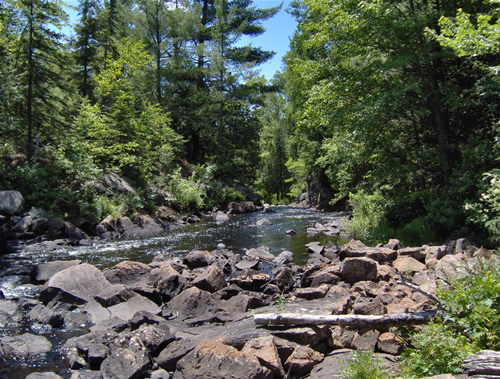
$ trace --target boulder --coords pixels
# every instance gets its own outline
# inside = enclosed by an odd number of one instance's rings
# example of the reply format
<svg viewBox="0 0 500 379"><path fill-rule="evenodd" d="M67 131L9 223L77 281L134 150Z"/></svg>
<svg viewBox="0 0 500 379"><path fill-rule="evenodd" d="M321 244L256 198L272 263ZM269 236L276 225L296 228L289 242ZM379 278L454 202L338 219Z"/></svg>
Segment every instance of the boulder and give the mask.
<svg viewBox="0 0 500 379"><path fill-rule="evenodd" d="M134 316L138 312L142 311L146 311L155 314L161 313L161 308L157 304L143 296L137 295L124 302L120 303L107 308L111 315L111 317L117 317L125 321L130 321Z"/></svg>
<svg viewBox="0 0 500 379"><path fill-rule="evenodd" d="M209 266L199 275L191 282L192 285L202 290L213 293L223 288L227 285L224 276L222 272L218 267L214 266Z"/></svg>
<svg viewBox="0 0 500 379"><path fill-rule="evenodd" d="M128 348L131 340L138 344L141 348L144 347L148 356L156 357L167 345L175 340L175 336L170 331L166 323L156 325L143 325L139 328L133 331L126 333L121 333L119 337L115 339L111 342L111 346L113 349L118 348Z"/></svg>
<svg viewBox="0 0 500 379"><path fill-rule="evenodd" d="M269 369L262 367L258 359L253 355L244 353L231 346L225 345L219 342L208 340L204 340L196 348L189 353L177 363L176 370L173 377L175 379L190 379L221 378L244 379L252 378L259 379L272 378L273 374Z"/></svg>
<svg viewBox="0 0 500 379"><path fill-rule="evenodd" d="M169 302L169 306L174 314L179 314L180 317L191 317L203 315L205 313L216 305L216 303L209 292L201 290L196 287L192 287L183 291Z"/></svg>
<svg viewBox="0 0 500 379"><path fill-rule="evenodd" d="M146 377L147 371L151 365L151 362L145 349L137 349L133 350L124 348L114 349L111 355L106 358L101 364L100 371L103 379L120 379L125 378L136 379Z"/></svg>
<svg viewBox="0 0 500 379"><path fill-rule="evenodd" d="M361 257L357 258L346 258L342 263L340 272L340 276L345 282L352 283L359 281L367 280L376 281L378 274L378 267L377 262L368 258Z"/></svg>
<svg viewBox="0 0 500 379"><path fill-rule="evenodd" d="M320 242L311 242L306 245L305 245L308 250L309 253L317 254L321 254L324 250L324 246L323 245L322 247Z"/></svg>
<svg viewBox="0 0 500 379"><path fill-rule="evenodd" d="M150 379L170 379L170 374L165 370L162 369L158 369L151 372Z"/></svg>
<svg viewBox="0 0 500 379"><path fill-rule="evenodd" d="M372 351L375 349L380 333L376 330L370 330L363 333L357 333L352 341L352 345L356 350L360 350L366 352Z"/></svg>
<svg viewBox="0 0 500 379"><path fill-rule="evenodd" d="M11 215L16 214L22 211L24 204L24 199L21 193L17 191L11 190L6 191L0 191L0 214L4 214Z"/></svg>
<svg viewBox="0 0 500 379"><path fill-rule="evenodd" d="M89 264L83 264L77 265L58 272L51 277L44 286L40 295L40 299L46 304L52 301L64 302L72 304L83 304L93 299L94 295L99 293L111 285L100 270Z"/></svg>
<svg viewBox="0 0 500 379"><path fill-rule="evenodd" d="M10 323L19 322L22 318L22 314L21 316L20 310L16 302L7 300L0 300L0 326L5 326Z"/></svg>
<svg viewBox="0 0 500 379"><path fill-rule="evenodd" d="M23 234L28 233L31 227L33 220L32 216L28 215L27 215L18 220L12 228L12 231L18 233Z"/></svg>
<svg viewBox="0 0 500 379"><path fill-rule="evenodd" d="M103 178L106 185L114 191L120 193L130 195L136 192L134 188L133 188L135 183L130 179L125 177L121 177L114 173L108 173L103 175Z"/></svg>
<svg viewBox="0 0 500 379"><path fill-rule="evenodd" d="M259 266L259 260L255 258L246 257L241 260L235 264L235 268L239 270L247 271L248 270L256 270Z"/></svg>
<svg viewBox="0 0 500 379"><path fill-rule="evenodd" d="M256 225L259 226L269 226L274 224L269 220L265 218L263 219L261 219L257 220Z"/></svg>
<svg viewBox="0 0 500 379"><path fill-rule="evenodd" d="M47 338L29 333L25 333L20 335L0 337L0 357L6 359L20 359L24 360L40 354L48 353L51 349L52 345Z"/></svg>
<svg viewBox="0 0 500 379"><path fill-rule="evenodd" d="M404 344L397 340L396 336L391 332L386 332L381 334L378 338L377 345L377 350L381 352L393 355L400 355L404 348Z"/></svg>
<svg viewBox="0 0 500 379"><path fill-rule="evenodd" d="M102 362L109 356L110 350L106 345L98 343L99 344L94 344L89 346L87 354L87 360L90 370L99 370Z"/></svg>
<svg viewBox="0 0 500 379"><path fill-rule="evenodd" d="M164 300L168 301L178 294L182 290L183 286L186 282L186 279L176 270L175 270L171 264L164 264L151 270L150 275L150 280L156 287L160 292Z"/></svg>
<svg viewBox="0 0 500 379"><path fill-rule="evenodd" d="M308 300L324 298L328 292L330 286L326 284L323 284L318 287L300 288L295 290L295 296L298 298L303 298Z"/></svg>
<svg viewBox="0 0 500 379"><path fill-rule="evenodd" d="M275 256L269 252L269 247L265 246L261 246L257 248L253 248L246 251L245 254L247 256L264 260L271 261L275 258Z"/></svg>
<svg viewBox="0 0 500 379"><path fill-rule="evenodd" d="M416 272L423 272L426 268L425 264L410 256L400 256L393 262L393 266L397 269L399 273L405 273L412 274Z"/></svg>
<svg viewBox="0 0 500 379"><path fill-rule="evenodd" d="M314 366L321 362L324 358L323 354L320 353L306 346L298 346L286 361L285 366L289 374L303 376L307 374L311 371Z"/></svg>
<svg viewBox="0 0 500 379"><path fill-rule="evenodd" d="M146 264L138 262L130 261L125 261L119 263L111 268L104 270L103 273L105 277L110 283L115 284L122 284L129 288L149 282L150 278L150 272L152 269L152 267Z"/></svg>
<svg viewBox="0 0 500 379"><path fill-rule="evenodd" d="M218 222L225 222L230 220L229 216L225 213L220 211L215 215L215 221Z"/></svg>
<svg viewBox="0 0 500 379"><path fill-rule="evenodd" d="M215 262L215 257L208 251L197 250L193 250L184 257L183 262L189 269L192 269L200 267L205 267L210 265Z"/></svg>
<svg viewBox="0 0 500 379"><path fill-rule="evenodd" d="M273 258L273 262L279 265L284 265L293 262L294 256L292 252L288 251L282 251L279 255Z"/></svg>
<svg viewBox="0 0 500 379"><path fill-rule="evenodd" d="M163 349L155 360L158 365L162 368L168 371L175 371L176 366L178 361L184 357L196 347L197 341L189 338L185 338L180 340L174 341L168 345Z"/></svg>
<svg viewBox="0 0 500 379"><path fill-rule="evenodd" d="M34 372L36 373L32 373L26 376L25 379L62 379L62 377L53 372Z"/></svg>
<svg viewBox="0 0 500 379"><path fill-rule="evenodd" d="M33 322L39 323L43 325L49 325L53 327L58 327L64 325L64 319L62 315L49 309L42 304L38 304L27 314L27 318Z"/></svg>
<svg viewBox="0 0 500 379"><path fill-rule="evenodd" d="M281 377L285 376L285 372L279 356L278 350L274 342L274 336L264 336L250 340L246 343L241 351L243 353L255 356L263 366L269 369L275 377Z"/></svg>
<svg viewBox="0 0 500 379"><path fill-rule="evenodd" d="M234 284L241 288L245 290L254 291L259 291L263 289L266 284L270 281L270 275L262 273L258 273L258 274L238 276L230 279L230 284Z"/></svg>
<svg viewBox="0 0 500 379"><path fill-rule="evenodd" d="M122 284L113 284L105 288L101 291L94 297L96 301L100 304L105 307L109 307L126 301L135 296L136 294L127 288Z"/></svg>
<svg viewBox="0 0 500 379"><path fill-rule="evenodd" d="M40 264L36 265L31 274L32 279L38 283L44 283L50 279L55 273L80 264L82 262L79 260L71 260L69 261L54 261Z"/></svg>
<svg viewBox="0 0 500 379"><path fill-rule="evenodd" d="M74 243L78 241L87 240L89 240L89 236L82 230L76 226L69 222L65 222L65 229L67 238Z"/></svg>

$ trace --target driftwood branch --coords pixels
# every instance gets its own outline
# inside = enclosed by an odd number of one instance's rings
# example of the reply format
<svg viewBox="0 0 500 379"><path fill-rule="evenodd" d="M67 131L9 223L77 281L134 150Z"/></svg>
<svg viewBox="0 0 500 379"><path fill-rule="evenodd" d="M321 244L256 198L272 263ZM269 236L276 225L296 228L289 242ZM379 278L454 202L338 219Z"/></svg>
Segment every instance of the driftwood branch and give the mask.
<svg viewBox="0 0 500 379"><path fill-rule="evenodd" d="M254 322L259 325L337 325L353 327L384 327L423 324L429 322L435 315L436 311L430 311L399 314L379 315L318 315L287 313L272 313L258 314L254 315Z"/></svg>
<svg viewBox="0 0 500 379"><path fill-rule="evenodd" d="M405 285L413 290L418 292L433 300L439 304L443 304L443 301L431 293L422 289L419 287L411 283L405 281L402 275L401 277L401 281L397 282L397 284Z"/></svg>

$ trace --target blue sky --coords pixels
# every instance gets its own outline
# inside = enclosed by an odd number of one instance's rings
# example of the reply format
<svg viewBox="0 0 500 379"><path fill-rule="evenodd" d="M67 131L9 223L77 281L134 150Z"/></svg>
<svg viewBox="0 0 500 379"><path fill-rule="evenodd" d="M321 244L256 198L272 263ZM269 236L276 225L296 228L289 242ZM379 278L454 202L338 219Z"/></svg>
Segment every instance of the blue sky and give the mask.
<svg viewBox="0 0 500 379"><path fill-rule="evenodd" d="M277 71L281 69L283 57L289 49L289 43L297 24L294 17L293 17L285 11L290 5L290 0L254 0L252 4L258 8L268 8L276 6L283 2L282 8L279 13L269 20L262 22L266 32L260 36L252 38L243 37L240 42L242 44L250 44L255 47L260 47L266 50L275 51L275 57L259 67L260 73L270 80ZM78 17L77 12L67 9L72 25L76 22ZM78 6L78 0L66 0L66 3L73 6Z"/></svg>

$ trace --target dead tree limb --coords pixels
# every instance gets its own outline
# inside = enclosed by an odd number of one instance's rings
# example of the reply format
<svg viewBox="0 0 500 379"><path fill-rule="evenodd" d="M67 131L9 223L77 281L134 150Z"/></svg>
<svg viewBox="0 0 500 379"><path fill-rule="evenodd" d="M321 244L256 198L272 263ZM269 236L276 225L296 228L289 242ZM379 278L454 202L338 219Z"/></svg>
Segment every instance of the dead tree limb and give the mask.
<svg viewBox="0 0 500 379"><path fill-rule="evenodd" d="M411 283L405 281L403 276L401 274L401 281L397 282L397 284L405 285L413 290L418 292L435 301L436 303L441 304L444 302L436 296L429 292L424 290L417 286Z"/></svg>
<svg viewBox="0 0 500 379"><path fill-rule="evenodd" d="M337 325L353 327L369 327L373 328L423 324L429 322L436 314L435 310L429 311L399 314L379 315L317 315L289 313L276 313L254 314L254 322L259 325Z"/></svg>

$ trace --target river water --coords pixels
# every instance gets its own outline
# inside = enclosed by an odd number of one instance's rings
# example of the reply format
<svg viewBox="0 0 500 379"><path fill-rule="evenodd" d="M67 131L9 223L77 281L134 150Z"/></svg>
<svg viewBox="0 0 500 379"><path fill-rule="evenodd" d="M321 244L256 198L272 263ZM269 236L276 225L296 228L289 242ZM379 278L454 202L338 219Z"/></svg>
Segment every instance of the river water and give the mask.
<svg viewBox="0 0 500 379"><path fill-rule="evenodd" d="M313 236L307 234L307 228L313 226L317 223L326 224L342 216L335 213L325 213L310 209L303 209L288 207L274 207L275 213L257 212L230 216L230 220L225 222L217 222L212 219L203 220L199 223L172 230L161 236L144 239L95 242L91 247L62 247L56 251L44 252L23 252L12 254L0 255L0 288L7 299L24 298L36 299L40 288L29 283L29 272L36 264L50 261L78 259L102 269L109 267L126 260L150 263L155 255L167 253L182 257L190 251L196 249L212 251L221 243L233 252L244 254L245 249L267 246L275 256L286 249L294 254L294 261L297 265L306 263L308 258L306 244L313 241L318 241L325 245L330 242L345 242L334 237L326 236L322 234ZM54 330L22 322L0 330L0 336L27 332L46 336L54 345L53 351L48 356L33 362L18 362L10 367L0 362L0 377L24 377L27 373L40 370L45 371L53 370L60 373L64 366L63 358L58 349L71 335L83 334L85 330L79 330L74 328ZM257 221L265 217L273 223L268 226L256 226ZM295 230L295 235L287 235L286 230Z"/></svg>

